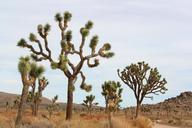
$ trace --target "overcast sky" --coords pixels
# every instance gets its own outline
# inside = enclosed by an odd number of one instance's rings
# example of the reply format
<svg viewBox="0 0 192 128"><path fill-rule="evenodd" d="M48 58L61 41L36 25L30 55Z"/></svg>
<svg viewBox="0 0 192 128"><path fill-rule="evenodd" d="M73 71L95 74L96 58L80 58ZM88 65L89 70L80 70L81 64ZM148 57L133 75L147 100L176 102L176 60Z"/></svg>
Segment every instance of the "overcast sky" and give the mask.
<svg viewBox="0 0 192 128"><path fill-rule="evenodd" d="M93 35L98 34L100 38L100 45L106 42L110 42L115 53L114 58L107 60L101 59L99 67L92 69L84 68L83 70L87 77L87 82L93 85L92 93L96 96L96 100L102 105L104 105L104 99L101 95L101 85L107 80L111 80L120 81L117 75L117 68L123 69L126 66L139 61L146 61L152 67L157 67L161 75L166 78L168 82L167 86L169 90L165 95L155 96L153 101L148 99L143 102L146 103L157 103L169 97L175 96L184 91L192 91L192 4L192 0L105 0L59 0L55 1L51 0L35 0L31 1L21 0L7 0L5 1L1 1L0 8L0 91L20 94L22 87L20 76L17 69L18 58L29 54L29 50L16 47L17 41L21 38L28 38L29 32L36 32L36 25L41 24L49 23L53 26L49 36L49 45L53 52L55 58L57 58L60 45L59 41L60 39L56 22L54 20L54 15L58 12L70 11L73 15L72 20L69 26L73 31L73 41L77 47L80 41L79 28L83 26L88 20L92 20L94 23L94 27L90 34ZM48 62L43 62L47 69L45 76L49 79L50 83L43 95L50 98L57 94L59 95L59 100L66 103L66 98L67 82L65 77L61 71L57 70L51 70ZM122 107L133 105L135 104L135 100L133 94L126 85L121 82L124 89ZM74 98L74 102L81 103L87 94L76 85L76 89Z"/></svg>

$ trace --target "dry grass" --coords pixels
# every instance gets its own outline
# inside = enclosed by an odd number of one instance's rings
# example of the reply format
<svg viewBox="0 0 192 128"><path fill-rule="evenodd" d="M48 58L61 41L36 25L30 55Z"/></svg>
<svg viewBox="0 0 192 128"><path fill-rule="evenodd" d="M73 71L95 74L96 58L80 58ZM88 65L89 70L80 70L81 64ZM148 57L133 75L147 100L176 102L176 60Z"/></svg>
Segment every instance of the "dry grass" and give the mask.
<svg viewBox="0 0 192 128"><path fill-rule="evenodd" d="M74 114L73 119L71 122L65 121L65 113L63 112L55 112L51 119L49 119L45 116L49 116L48 115L47 111L41 110L38 117L33 117L32 118L31 113L28 109L24 114L23 123L24 124L22 128L109 128L108 123L107 117L105 114L101 113L93 114L95 115L91 116L84 114ZM112 120L113 128L152 128L152 123L149 119L142 117L135 120L127 119L125 119L125 117L121 115L117 115L112 118ZM14 123L16 112L17 111L12 111L8 112L1 112L0 115L0 128L14 128Z"/></svg>

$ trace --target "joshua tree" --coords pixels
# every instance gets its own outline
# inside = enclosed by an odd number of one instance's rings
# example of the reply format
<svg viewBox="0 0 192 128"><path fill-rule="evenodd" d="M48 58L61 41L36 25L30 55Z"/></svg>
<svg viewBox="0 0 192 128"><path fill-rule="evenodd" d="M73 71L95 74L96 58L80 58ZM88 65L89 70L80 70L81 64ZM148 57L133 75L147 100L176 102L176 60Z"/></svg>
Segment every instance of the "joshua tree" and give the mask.
<svg viewBox="0 0 192 128"><path fill-rule="evenodd" d="M48 113L49 111L49 118L50 120L53 113L53 111L57 109L58 105L57 106L56 102L58 99L58 95L54 96L54 98L52 100L52 102L47 108Z"/></svg>
<svg viewBox="0 0 192 128"><path fill-rule="evenodd" d="M33 102L32 107L32 115L36 116L37 112L36 114L37 110L36 112L36 108L35 104L36 106L35 101L36 99L38 94L36 92L35 94L36 84L36 80L41 77L41 76L45 71L44 67L43 66L39 66L35 63L31 63L31 70L29 74L30 74L30 76L34 78L34 83L30 86L32 87L32 91L30 92L31 96L31 101Z"/></svg>
<svg viewBox="0 0 192 128"><path fill-rule="evenodd" d="M35 92L36 86L36 84L37 78L38 80L45 71L44 67L43 66L39 66L35 63L33 61L30 65L31 69L29 73L29 76L33 78L34 80L31 86L32 88L32 89L29 93L28 97L28 101L32 102L31 108L32 106L32 115L36 116L37 112L36 114L37 111L36 110L35 101L37 97L38 94Z"/></svg>
<svg viewBox="0 0 192 128"><path fill-rule="evenodd" d="M109 101L112 100L117 100L115 106L113 107L113 111L114 110L118 109L120 105L118 104L121 102L122 102L121 96L123 89L121 88L121 84L118 82L112 81L109 81L105 82L102 86L102 93L100 93L104 96L105 100L106 108L106 112L107 112L109 108L108 109Z"/></svg>
<svg viewBox="0 0 192 128"><path fill-rule="evenodd" d="M164 79L165 78L161 79L161 76L158 71L157 68L152 68L147 64L144 62L139 62L136 64L131 64L131 65L126 67L123 71L120 72L119 68L118 70L118 74L121 79L134 93L136 100L137 105L136 110L136 117L138 117L139 113L140 106L144 98L154 98L151 96L147 96L151 94L155 94L157 95L160 93L164 94L167 90L165 86L165 84L168 82Z"/></svg>
<svg viewBox="0 0 192 128"><path fill-rule="evenodd" d="M33 85L32 90L29 94L28 97L29 102L33 103L32 104L31 108L32 106L32 114L33 116L37 116L38 115L39 103L40 105L43 90L46 88L49 83L47 79L45 77L39 78L38 83L38 90L36 93L34 89L35 88Z"/></svg>
<svg viewBox="0 0 192 128"><path fill-rule="evenodd" d="M23 107L27 100L29 87L30 85L33 88L35 85L36 79L44 72L44 68L41 66L37 66L36 63L32 62L31 62L29 57L21 57L18 65L18 68L21 75L23 85L23 89L22 94L20 99L18 111L15 125L17 126L15 127L20 127L22 118Z"/></svg>
<svg viewBox="0 0 192 128"><path fill-rule="evenodd" d="M31 69L30 62L30 58L28 57L21 57L19 61L18 68L19 72L20 72L23 85L23 89L22 92L19 106L17 115L16 119L15 126L19 128L21 124L23 109L23 107L27 100L28 91L30 84L31 86L34 81L34 78L30 77L29 78L29 73Z"/></svg>
<svg viewBox="0 0 192 128"><path fill-rule="evenodd" d="M112 128L113 128L112 122L111 119L111 112L112 112L116 111L119 107L120 106L119 103L122 102L121 96L123 89L121 88L121 84L118 82L112 81L109 81L105 82L102 86L102 95L104 96L106 104L106 111L108 114L109 127Z"/></svg>
<svg viewBox="0 0 192 128"><path fill-rule="evenodd" d="M60 30L61 34L60 44L61 46L61 50L60 52L58 61L53 60L52 56L52 52L48 46L48 36L50 29L50 25L48 24L44 25L38 25L37 29L39 37L42 38L44 43L40 42L40 41L36 35L32 33L29 36L30 43L31 42L35 42L32 44L37 44L40 50L36 50L34 46L25 40L23 39L20 40L17 45L21 47L30 49L32 53L32 57L37 61L47 60L49 61L52 68L53 69L58 69L62 71L67 78L68 79L67 100L67 105L66 120L70 120L72 118L73 96L73 91L75 87L76 86L74 86L78 76L79 75L81 76L82 80L80 87L88 92L91 88L91 86L86 84L85 81L85 76L82 71L82 68L85 63L87 63L88 67L92 68L97 66L99 65L99 61L98 57L109 58L113 56L115 54L112 52L110 52L111 47L109 43L105 43L100 49L96 50L97 45L99 40L97 35L96 35L91 38L89 46L92 52L88 55L84 55L84 48L85 42L89 34L91 29L93 26L93 22L89 21L80 29L81 39L80 45L78 49L73 45L76 44L72 42L72 32L71 30L67 30L69 21L71 20L72 15L68 12L64 12L63 16L59 13L56 14L55 17L56 22L58 22L58 26ZM73 63L71 57L72 56L78 56L79 58L78 62L77 63ZM93 62L90 61L94 58Z"/></svg>
<svg viewBox="0 0 192 128"><path fill-rule="evenodd" d="M87 107L89 115L90 114L91 116L92 108L94 105L98 105L98 103L93 103L94 99L95 101L95 96L93 95L88 95L87 97L86 95L86 100L83 100L83 104L82 105L86 107Z"/></svg>

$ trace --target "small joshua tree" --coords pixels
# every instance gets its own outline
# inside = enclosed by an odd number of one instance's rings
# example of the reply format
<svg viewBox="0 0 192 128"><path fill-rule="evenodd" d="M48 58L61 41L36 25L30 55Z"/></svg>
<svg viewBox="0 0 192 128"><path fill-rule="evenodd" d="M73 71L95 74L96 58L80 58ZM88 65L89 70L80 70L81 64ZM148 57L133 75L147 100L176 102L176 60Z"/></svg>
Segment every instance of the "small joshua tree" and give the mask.
<svg viewBox="0 0 192 128"><path fill-rule="evenodd" d="M93 95L88 95L87 97L86 95L86 100L83 100L83 101L82 105L86 107L88 110L88 112L91 116L92 112L92 108L94 105L98 105L98 103L93 103L94 99L95 101L95 96Z"/></svg>
<svg viewBox="0 0 192 128"><path fill-rule="evenodd" d="M38 89L36 93L34 89L33 91L33 87L32 90L29 94L28 99L28 101L32 103L32 107L31 105L32 109L32 114L33 116L37 116L38 115L38 111L41 100L43 90L46 88L49 83L47 79L45 77L39 78L38 83Z"/></svg>
<svg viewBox="0 0 192 128"><path fill-rule="evenodd" d="M37 110L36 106L37 108L36 103L37 105L36 101L40 95L39 95L37 91L37 93L35 92L36 88L36 82L38 78L39 80L41 76L45 71L45 70L43 66L39 66L35 63L31 63L31 67L30 76L34 78L34 81L32 85L31 84L32 90L33 91L29 92L29 94L31 99L32 105L32 115L35 116L37 115L37 111L36 108Z"/></svg>
<svg viewBox="0 0 192 128"><path fill-rule="evenodd" d="M69 21L71 20L72 14L68 12L64 12L63 16L59 13L55 15L55 19L58 24L61 33L61 37L60 42L61 48L58 61L55 61L52 57L52 52L48 46L48 36L50 29L51 28L49 24L44 25L38 25L37 29L39 37L42 38L44 43L40 42L40 40L35 34L31 33L29 36L29 40L35 44L39 47L38 51L34 46L23 39L20 40L17 45L20 47L24 48L28 48L33 53L32 56L36 61L40 61L47 60L49 61L52 69L58 69L62 71L67 78L68 79L67 100L66 116L66 120L70 120L72 118L73 98L73 91L75 87L75 83L79 75L81 76L82 80L80 87L86 91L90 91L91 87L91 86L85 83L86 78L82 71L82 68L85 63L91 68L95 67L99 65L99 61L98 57L109 58L113 56L115 54L112 52L110 52L111 46L109 43L105 43L102 47L97 50L96 48L99 41L99 39L97 35L96 35L91 38L89 46L91 50L91 53L87 55L84 54L84 48L85 42L89 34L91 29L93 26L93 22L89 21L80 29L81 38L80 45L78 49L73 45L76 44L72 42L72 31L67 29L69 25ZM70 56L78 56L79 58L78 62L76 63L72 63Z"/></svg>
<svg viewBox="0 0 192 128"><path fill-rule="evenodd" d="M161 93L164 94L167 89L164 85L168 82L164 79L165 78L161 79L161 76L158 71L157 68L152 68L147 64L144 62L139 62L136 64L131 64L131 65L126 67L123 71L120 72L119 68L118 71L118 75L125 84L132 90L133 90L136 100L137 104L136 111L136 117L138 117L139 113L140 106L144 98L153 98L152 96L148 96L148 95L153 94L157 94Z"/></svg>
<svg viewBox="0 0 192 128"><path fill-rule="evenodd" d="M108 114L109 127L112 128L113 128L112 122L111 119L111 112L112 112L116 111L119 107L120 106L119 103L122 102L121 96L123 89L121 88L121 84L118 82L112 81L109 81L105 82L102 86L102 95L104 96L106 104L106 111Z"/></svg>
<svg viewBox="0 0 192 128"><path fill-rule="evenodd" d="M47 107L47 111L49 112L49 118L50 120L53 113L53 111L54 111L58 108L58 104L57 106L56 102L58 99L58 95L56 95L52 100L51 104Z"/></svg>
<svg viewBox="0 0 192 128"><path fill-rule="evenodd" d="M109 107L109 101L114 100L116 100L113 108L113 111L117 110L119 107L120 106L119 103L122 102L121 96L123 89L121 88L121 84L118 82L112 81L109 81L105 82L102 86L102 93L100 93L104 96L105 100L106 108L106 112L108 111Z"/></svg>

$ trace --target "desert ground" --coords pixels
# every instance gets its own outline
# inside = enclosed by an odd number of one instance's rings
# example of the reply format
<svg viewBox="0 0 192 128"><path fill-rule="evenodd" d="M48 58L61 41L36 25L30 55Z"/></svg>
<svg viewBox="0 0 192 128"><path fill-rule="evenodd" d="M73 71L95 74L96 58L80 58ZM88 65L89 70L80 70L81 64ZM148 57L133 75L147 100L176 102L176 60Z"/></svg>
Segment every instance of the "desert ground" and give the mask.
<svg viewBox="0 0 192 128"><path fill-rule="evenodd" d="M91 128L109 128L108 123L107 116L104 111L102 112L95 111L92 115L87 114L85 110L85 112L74 112L74 115L72 121L65 121L65 112L64 112L60 110L54 112L51 118L50 118L48 113L45 109L41 109L37 117L32 117L31 114L31 110L27 109L24 114L23 123L23 128ZM147 117L142 116L137 119L134 119L130 118L131 116L130 114L127 118L123 112L119 111L119 112L113 114L112 119L112 123L114 128L191 128L191 125L188 124L188 127L180 124L175 124L169 123L168 119L164 120L164 122L157 123L157 120L151 119ZM14 109L10 109L6 112L5 108L1 108L0 111L0 128L14 128L14 122L16 115L16 110Z"/></svg>

